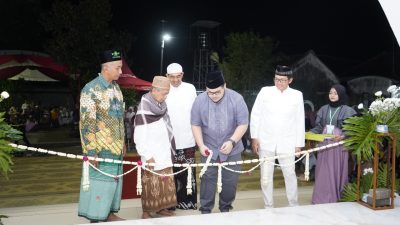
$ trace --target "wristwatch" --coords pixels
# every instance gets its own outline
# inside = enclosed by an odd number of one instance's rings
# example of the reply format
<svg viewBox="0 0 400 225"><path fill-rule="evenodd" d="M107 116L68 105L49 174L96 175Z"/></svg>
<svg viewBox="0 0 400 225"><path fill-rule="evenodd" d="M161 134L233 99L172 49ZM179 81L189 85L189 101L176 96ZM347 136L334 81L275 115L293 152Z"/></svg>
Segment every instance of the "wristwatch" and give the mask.
<svg viewBox="0 0 400 225"><path fill-rule="evenodd" d="M227 140L231 142L233 147L237 144L236 143L233 139L230 138Z"/></svg>

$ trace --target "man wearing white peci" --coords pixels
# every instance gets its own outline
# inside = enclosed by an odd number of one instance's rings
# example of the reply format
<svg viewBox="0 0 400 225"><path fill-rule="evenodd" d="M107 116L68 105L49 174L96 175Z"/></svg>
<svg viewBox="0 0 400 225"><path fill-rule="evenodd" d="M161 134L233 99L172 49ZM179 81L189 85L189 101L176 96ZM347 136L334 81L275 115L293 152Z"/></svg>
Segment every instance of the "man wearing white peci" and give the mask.
<svg viewBox="0 0 400 225"><path fill-rule="evenodd" d="M170 81L171 84L169 93L167 97L166 102L175 140L176 148L176 153L174 157L174 163L185 164L191 164L195 163L195 142L192 131L190 122L191 110L194 101L197 96L195 87L191 84L182 81L184 74L181 64L176 63L171 63L167 68L167 77ZM196 169L192 168L192 180L187 181L187 171L174 175L177 195L177 204L176 208L181 209L197 209ZM191 182L193 189L191 196L187 194L187 182ZM174 167L174 172L180 171L181 168Z"/></svg>

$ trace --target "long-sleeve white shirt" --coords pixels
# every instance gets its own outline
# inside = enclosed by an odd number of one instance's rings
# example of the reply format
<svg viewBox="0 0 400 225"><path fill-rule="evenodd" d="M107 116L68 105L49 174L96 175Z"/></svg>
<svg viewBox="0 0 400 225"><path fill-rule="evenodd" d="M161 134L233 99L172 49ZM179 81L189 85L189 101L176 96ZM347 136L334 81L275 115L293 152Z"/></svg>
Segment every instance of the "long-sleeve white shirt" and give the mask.
<svg viewBox="0 0 400 225"><path fill-rule="evenodd" d="M159 119L159 120L152 123L138 126L135 126L134 139L138 153L141 157L141 159L144 163L152 158L155 160L155 165L154 170L161 170L168 167L172 167L171 151L170 147L171 145L169 140L168 131L163 118Z"/></svg>
<svg viewBox="0 0 400 225"><path fill-rule="evenodd" d="M176 87L171 86L170 91L167 97L166 102L170 118L176 145L176 149L183 149L193 147L195 146L195 141L192 132L190 119L192 106L195 99L197 97L195 87L191 84L184 82L182 82L180 86Z"/></svg>
<svg viewBox="0 0 400 225"><path fill-rule="evenodd" d="M293 89L289 87L282 92L276 86L272 86L262 88L257 97L251 113L250 127L251 137L259 140L261 150L274 151L276 150L279 153L295 153L295 147L304 147L305 141L305 124L303 96L301 92Z"/></svg>

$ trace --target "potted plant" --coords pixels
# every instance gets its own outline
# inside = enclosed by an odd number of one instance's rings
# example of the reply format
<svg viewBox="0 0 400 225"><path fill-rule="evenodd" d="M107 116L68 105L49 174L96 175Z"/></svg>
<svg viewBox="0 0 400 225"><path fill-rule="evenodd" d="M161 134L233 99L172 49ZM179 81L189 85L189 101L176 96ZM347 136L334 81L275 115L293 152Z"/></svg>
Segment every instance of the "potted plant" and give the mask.
<svg viewBox="0 0 400 225"><path fill-rule="evenodd" d="M7 178L8 171L9 172L11 172L10 165L12 165L11 152L14 149L9 145L10 141L17 141L21 139L21 135L22 133L11 126L6 122L5 117L5 112L0 112L0 168L1 174L5 176ZM3 91L0 95L0 102L1 102L9 97L9 94L5 91Z"/></svg>
<svg viewBox="0 0 400 225"><path fill-rule="evenodd" d="M381 91L374 93L377 98L366 110L361 103L358 109L364 109L360 116L351 117L345 120L343 127L347 136L344 144L348 150L355 155L359 164L358 184L355 182L346 185L342 194L342 201L351 201L360 200L362 196L371 197L371 195L364 194L372 191L374 197L377 189L378 188L389 187L388 174L394 173L393 165L387 165L384 163L390 163L387 156L392 154L391 158L399 155L399 140L400 126L400 88L393 85L389 87L387 91L392 94L390 98L384 98ZM362 162L370 162L374 159L372 164L374 169L361 171L360 168ZM398 190L398 186L394 188L392 185L392 190ZM375 203L373 203L372 208L376 209ZM399 181L392 180L392 184ZM359 190L360 196L356 196ZM379 159L383 159L382 163Z"/></svg>
<svg viewBox="0 0 400 225"><path fill-rule="evenodd" d="M373 170L372 168L365 168L361 177L360 184L360 192L363 193L368 193L368 191L372 188ZM357 201L357 186L356 182L351 182L353 183L348 183L344 188L343 192L342 193L342 197L340 201L349 202L353 201ZM387 179L388 175L386 168L386 164L382 164L378 167L379 171L377 179L377 184L378 188L386 187L387 183ZM396 190L399 194L400 190L400 179L396 179Z"/></svg>
<svg viewBox="0 0 400 225"><path fill-rule="evenodd" d="M8 178L7 174L12 171L10 167L13 163L12 160L11 151L14 149L9 145L10 141L16 141L21 139L21 132L15 129L7 123L4 116L5 116L5 112L0 112L0 174L4 175L7 179ZM3 91L0 95L0 102L1 102L9 97L9 94L5 91ZM4 225L3 224L1 220L2 218L6 218L8 217L4 215L0 215L0 225Z"/></svg>

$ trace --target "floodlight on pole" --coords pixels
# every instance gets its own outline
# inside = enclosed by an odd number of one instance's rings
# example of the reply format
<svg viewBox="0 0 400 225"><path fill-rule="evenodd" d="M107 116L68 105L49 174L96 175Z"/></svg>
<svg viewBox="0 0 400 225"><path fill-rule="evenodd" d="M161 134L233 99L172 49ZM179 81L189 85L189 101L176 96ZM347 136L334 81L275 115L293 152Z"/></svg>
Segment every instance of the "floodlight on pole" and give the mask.
<svg viewBox="0 0 400 225"><path fill-rule="evenodd" d="M172 37L168 34L164 34L162 37L161 50L161 55L160 70L160 74L158 75L163 75L163 55L165 42L170 40L171 38Z"/></svg>

